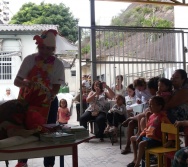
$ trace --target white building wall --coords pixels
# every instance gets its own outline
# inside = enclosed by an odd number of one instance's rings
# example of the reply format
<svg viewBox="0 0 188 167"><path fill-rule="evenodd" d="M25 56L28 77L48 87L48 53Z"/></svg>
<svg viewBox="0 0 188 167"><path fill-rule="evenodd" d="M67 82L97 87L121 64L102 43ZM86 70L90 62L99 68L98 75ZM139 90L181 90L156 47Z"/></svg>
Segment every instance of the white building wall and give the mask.
<svg viewBox="0 0 188 167"><path fill-rule="evenodd" d="M188 7L182 6L175 6L174 9L174 24L176 28L188 28ZM184 36L184 45L188 50L188 29L183 31L186 32L187 32ZM179 36L175 38L177 39L176 41L180 41L179 39L183 40L181 39L183 38ZM179 52L181 52L176 49L176 54L178 59ZM186 66L186 71L188 71L188 66ZM176 44L179 45L182 43L181 41L181 43L179 42ZM188 0L185 0L186 3L188 3ZM186 59L188 55L188 54L187 52L186 55ZM178 48L178 46L175 47ZM183 68L182 66L181 68Z"/></svg>
<svg viewBox="0 0 188 167"><path fill-rule="evenodd" d="M21 63L26 56L32 53L36 52L36 45L34 41L33 40L33 36L31 35L0 35L0 39L5 39L3 44L2 51L21 51L22 53L21 57L15 56L12 57L12 79L10 80L1 80L0 83L1 90L0 97L6 92L6 88L9 87L14 95L17 97L17 96L19 92L19 88L15 86L14 85L14 80L21 64ZM15 44L15 42L10 40L17 39L19 45Z"/></svg>
<svg viewBox="0 0 188 167"><path fill-rule="evenodd" d="M188 20L187 22L188 18L188 7L179 6L175 6L174 9L174 23L176 28L188 28ZM186 0L186 3L188 3L188 0Z"/></svg>
<svg viewBox="0 0 188 167"><path fill-rule="evenodd" d="M4 1L6 0L2 1L0 1L0 21L1 21L5 24L7 24L10 20L10 13L9 4L9 0Z"/></svg>

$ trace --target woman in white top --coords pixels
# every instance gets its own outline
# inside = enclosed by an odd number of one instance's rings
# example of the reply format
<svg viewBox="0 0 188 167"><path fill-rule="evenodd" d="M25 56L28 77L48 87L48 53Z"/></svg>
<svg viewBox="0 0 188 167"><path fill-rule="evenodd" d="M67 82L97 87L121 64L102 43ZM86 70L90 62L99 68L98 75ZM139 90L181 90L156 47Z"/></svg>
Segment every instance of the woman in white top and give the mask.
<svg viewBox="0 0 188 167"><path fill-rule="evenodd" d="M117 77L116 75L116 84L115 85L111 87L112 91L117 95L119 94L125 97L127 94L126 88L124 87L122 83L123 81L123 76L122 75L118 75Z"/></svg>
<svg viewBox="0 0 188 167"><path fill-rule="evenodd" d="M107 102L107 98L110 99L114 98L115 94L114 93L106 84L106 83L99 81L94 81L92 85L92 90L88 95L86 99L86 102L89 103L89 106L81 116L80 119L80 125L84 126L87 130L87 122L91 120L95 120L97 125L98 125L99 133L98 131L97 137L100 138L100 141L104 141L103 138L103 134L106 124L105 125L106 119L106 110L105 108L108 101ZM105 88L108 91L104 91Z"/></svg>

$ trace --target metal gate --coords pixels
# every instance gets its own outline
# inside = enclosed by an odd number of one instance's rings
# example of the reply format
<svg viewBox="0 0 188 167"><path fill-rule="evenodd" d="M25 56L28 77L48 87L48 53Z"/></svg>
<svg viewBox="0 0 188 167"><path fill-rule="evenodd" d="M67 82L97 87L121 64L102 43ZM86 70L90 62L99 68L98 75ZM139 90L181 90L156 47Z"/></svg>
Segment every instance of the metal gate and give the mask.
<svg viewBox="0 0 188 167"><path fill-rule="evenodd" d="M143 77L147 80L152 77L157 76L162 76L170 78L174 70L179 68L187 70L186 59L188 44L188 34L186 29L170 29L148 28L122 27L97 26L95 27L79 27L79 34L80 68L80 76L92 74L92 80L99 79L106 82L109 86L115 83L115 76L119 75L123 75L124 79L124 87L133 82L133 80L139 77Z"/></svg>

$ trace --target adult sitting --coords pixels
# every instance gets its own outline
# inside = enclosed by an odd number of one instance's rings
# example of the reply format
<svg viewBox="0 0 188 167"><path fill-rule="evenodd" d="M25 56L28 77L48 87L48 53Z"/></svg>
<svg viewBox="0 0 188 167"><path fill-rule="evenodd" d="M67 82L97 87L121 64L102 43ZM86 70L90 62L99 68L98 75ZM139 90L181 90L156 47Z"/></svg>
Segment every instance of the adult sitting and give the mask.
<svg viewBox="0 0 188 167"><path fill-rule="evenodd" d="M80 119L80 103L82 103L82 112L84 113L88 106L88 102L87 104L86 99L89 93L89 89L86 88L85 84L82 84L82 89L81 90L73 100L74 103L75 101L76 105L77 117L77 121L81 120ZM82 101L80 98L80 93L82 93Z"/></svg>
<svg viewBox="0 0 188 167"><path fill-rule="evenodd" d="M114 84L111 88L113 92L117 95L119 94L125 97L127 94L126 88L124 87L122 83L123 81L123 76L122 75L118 75L117 74L116 79L115 83L116 81L115 86Z"/></svg>
<svg viewBox="0 0 188 167"><path fill-rule="evenodd" d="M148 113L151 111L147 109L146 109L144 113L141 113L133 117L128 118L127 120L122 123L123 125L123 126L127 127L127 131L126 136L127 137L125 149L124 148L121 152L121 154L127 154L131 152L131 148L130 147L131 143L130 139L134 134L134 130L137 126L138 128L138 132L136 133L138 133L145 128L147 119L141 119L146 117L144 116L148 116ZM158 82L159 78L158 77L154 77L150 79L146 85L147 85L147 88L152 96L155 96L157 91L158 91Z"/></svg>
<svg viewBox="0 0 188 167"><path fill-rule="evenodd" d="M106 119L106 115L105 106L107 103L107 98L112 99L115 95L115 93L105 84L107 83L103 83L100 81L94 81L92 85L92 90L88 95L87 99L86 100L88 104L89 102L89 106L86 110L85 113L82 114L80 118L80 125L84 126L87 130L87 122L91 120L95 120L98 127L99 131L97 135L100 139L100 141L104 141L103 137L103 133L106 125L105 123ZM108 91L104 91L105 88Z"/></svg>
<svg viewBox="0 0 188 167"><path fill-rule="evenodd" d="M188 160L187 162L188 156L188 147L185 147L181 149L176 152L174 158L173 163L173 167L187 167L188 165ZM181 126L186 127L184 126L188 127L188 121L176 121L174 125L176 126L174 127L183 127Z"/></svg>
<svg viewBox="0 0 188 167"><path fill-rule="evenodd" d="M176 167L187 167L188 165L187 158L188 160L188 147L185 147L181 149L176 152L174 158L173 165L171 166Z"/></svg>
<svg viewBox="0 0 188 167"><path fill-rule="evenodd" d="M173 87L173 92L172 96L168 102L166 104L165 108L167 111L167 112L168 117L173 124L177 120L179 121L188 120L188 89L187 78L187 74L185 70L181 69L177 69L173 74L171 79Z"/></svg>

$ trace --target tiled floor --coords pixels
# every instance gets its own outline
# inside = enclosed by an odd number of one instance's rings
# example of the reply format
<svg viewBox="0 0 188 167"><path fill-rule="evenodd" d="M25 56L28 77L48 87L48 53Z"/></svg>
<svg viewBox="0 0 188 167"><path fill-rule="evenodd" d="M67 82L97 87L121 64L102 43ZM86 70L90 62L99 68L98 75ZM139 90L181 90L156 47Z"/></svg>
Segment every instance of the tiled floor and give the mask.
<svg viewBox="0 0 188 167"><path fill-rule="evenodd" d="M122 155L120 150L119 143L116 143L112 146L110 142L109 138L105 138L105 142L99 142L98 139L93 139L88 143L83 143L78 146L78 156L79 154L78 161L79 167L124 167L129 163L132 161L133 155L132 153L127 155ZM28 162L28 166L31 167L43 167L43 158L38 158L36 159L29 159ZM69 123L74 124L79 124L76 120L76 114L75 107L74 105L73 113L69 122ZM72 167L72 157L70 156L65 156L65 167ZM9 161L9 167L14 167L17 161ZM60 167L59 162L59 157L56 157L56 163L54 167ZM5 167L5 163L4 162L0 162L0 167ZM125 143L125 139L124 138L123 143Z"/></svg>

